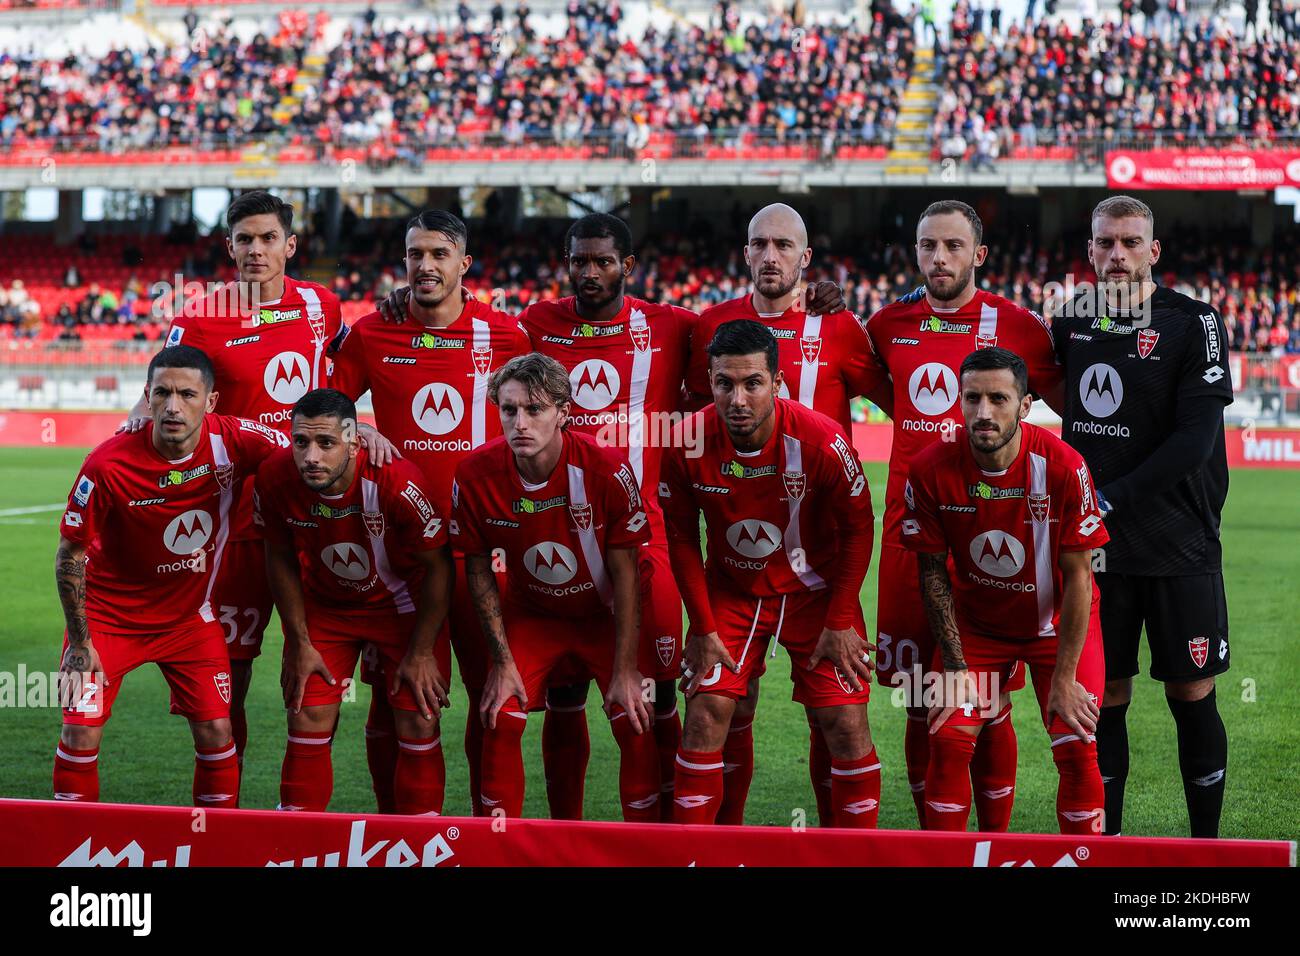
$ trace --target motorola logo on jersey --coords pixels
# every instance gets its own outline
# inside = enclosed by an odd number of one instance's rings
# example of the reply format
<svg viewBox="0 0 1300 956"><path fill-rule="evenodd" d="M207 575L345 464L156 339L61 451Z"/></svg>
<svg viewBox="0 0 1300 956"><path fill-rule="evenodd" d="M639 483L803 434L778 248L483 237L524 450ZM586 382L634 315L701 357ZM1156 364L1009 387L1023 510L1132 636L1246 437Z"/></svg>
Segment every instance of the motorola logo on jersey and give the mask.
<svg viewBox="0 0 1300 956"><path fill-rule="evenodd" d="M411 414L417 425L425 432L434 435L443 435L453 431L460 425L464 414L464 400L457 390L441 382L433 382L422 387L414 396L411 407Z"/></svg>
<svg viewBox="0 0 1300 956"><path fill-rule="evenodd" d="M1010 577L1020 572L1024 565L1025 553L1024 548L1018 539L1000 530L992 530L976 536L971 542L969 551L972 560L986 573L1002 578Z"/></svg>
<svg viewBox="0 0 1300 956"><path fill-rule="evenodd" d="M590 410L598 410L606 408L620 394L621 378L616 368L610 363L600 359L587 359L577 365L570 374L571 385L575 402L583 408Z"/></svg>
<svg viewBox="0 0 1300 956"><path fill-rule="evenodd" d="M213 522L211 515L205 510L189 510L173 519L164 530L164 545L173 553L180 555L189 555L206 546L212 534Z"/></svg>
<svg viewBox="0 0 1300 956"><path fill-rule="evenodd" d="M735 551L749 558L759 559L766 558L779 548L783 537L781 530L773 524L756 519L744 519L731 525L726 532L727 541Z"/></svg>
<svg viewBox="0 0 1300 956"><path fill-rule="evenodd" d="M286 351L278 354L269 361L264 371L264 386L268 394L277 402L284 405L292 405L305 395L310 388L311 375L308 360L298 352Z"/></svg>
<svg viewBox="0 0 1300 956"><path fill-rule="evenodd" d="M553 541L544 541L529 548L524 555L524 566L535 578L549 585L562 585L571 580L577 572L577 560L573 551L564 545Z"/></svg>
<svg viewBox="0 0 1300 956"><path fill-rule="evenodd" d="M1088 414L1096 418L1105 418L1113 414L1121 405L1124 393L1123 384L1118 372L1110 365L1103 363L1098 363L1089 367L1080 379L1079 394L1084 407Z"/></svg>
<svg viewBox="0 0 1300 956"><path fill-rule="evenodd" d="M958 383L956 375L948 366L937 362L929 362L918 367L912 374L909 381L909 393L913 405L919 413L929 416L941 415L950 409L958 398Z"/></svg>
<svg viewBox="0 0 1300 956"><path fill-rule="evenodd" d="M368 554L360 544L349 542L331 544L322 550L321 558L327 568L337 576L352 581L360 581L369 578L371 569Z"/></svg>

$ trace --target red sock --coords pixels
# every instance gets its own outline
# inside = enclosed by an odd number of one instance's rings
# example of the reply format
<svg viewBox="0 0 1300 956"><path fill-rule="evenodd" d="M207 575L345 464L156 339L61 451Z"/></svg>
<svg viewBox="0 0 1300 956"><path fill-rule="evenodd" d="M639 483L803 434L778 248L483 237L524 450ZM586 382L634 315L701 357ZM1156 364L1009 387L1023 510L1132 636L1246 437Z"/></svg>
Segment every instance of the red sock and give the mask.
<svg viewBox="0 0 1300 956"><path fill-rule="evenodd" d="M199 807L232 808L237 807L240 782L240 774L237 750L232 738L224 744L214 748L196 747L193 786L194 805Z"/></svg>
<svg viewBox="0 0 1300 956"><path fill-rule="evenodd" d="M881 765L874 747L864 756L854 760L831 759L831 785L834 826L843 828L875 829L877 825L881 787Z"/></svg>
<svg viewBox="0 0 1300 956"><path fill-rule="evenodd" d="M466 725L464 741L464 751L468 762L471 811L472 816L484 816L484 810L480 800L482 781L482 753L484 729L479 711L481 700L481 690L472 690L466 688L468 711L466 717Z"/></svg>
<svg viewBox="0 0 1300 956"><path fill-rule="evenodd" d="M1104 789L1097 763L1095 740L1082 741L1074 735L1052 743L1052 753L1060 776L1057 797L1057 814L1060 833L1079 835L1103 833L1104 809Z"/></svg>
<svg viewBox="0 0 1300 956"><path fill-rule="evenodd" d="M658 754L660 798L659 809L661 822L672 822L673 812L673 786L676 754L680 746L682 725L675 699L672 711L666 714L655 714L654 732Z"/></svg>
<svg viewBox="0 0 1300 956"><path fill-rule="evenodd" d="M394 786L398 762L398 740L391 707L384 695L384 688L372 688L370 708L365 729L366 755L378 812L382 814L397 813Z"/></svg>
<svg viewBox="0 0 1300 956"><path fill-rule="evenodd" d="M394 781L396 813L403 814L436 815L442 812L445 789L445 763L439 737L413 739L399 738L399 752Z"/></svg>
<svg viewBox="0 0 1300 956"><path fill-rule="evenodd" d="M1011 706L1009 702L999 716L984 726L979 734L971 767L971 775L979 831L1006 832L1012 815L1017 767L1017 739L1011 719Z"/></svg>
<svg viewBox="0 0 1300 956"><path fill-rule="evenodd" d="M585 777L590 754L590 741L584 704L551 709L548 705L543 724L542 739L543 761L548 801L552 819L582 820Z"/></svg>
<svg viewBox="0 0 1300 956"><path fill-rule="evenodd" d="M723 791L723 756L721 751L709 752L693 752L682 749L676 759L674 789L674 822L681 824L714 824Z"/></svg>
<svg viewBox="0 0 1300 956"><path fill-rule="evenodd" d="M925 783L926 829L933 830L963 832L967 829L971 801L970 768L976 742L975 736L946 724L931 738L929 752L929 768Z"/></svg>
<svg viewBox="0 0 1300 956"><path fill-rule="evenodd" d="M521 743L527 720L527 714L518 709L518 702L512 698L497 714L495 729L484 729L482 752L482 778L480 796L485 815L495 815L499 811L512 818L521 817L525 788L525 779Z"/></svg>
<svg viewBox="0 0 1300 956"><path fill-rule="evenodd" d="M325 811L332 793L331 732L303 732L289 733L282 770L279 810Z"/></svg>
<svg viewBox="0 0 1300 956"><path fill-rule="evenodd" d="M832 758L824 736L819 725L810 716L809 721L810 734L809 745L809 774L815 798L820 826L827 827L834 825L834 816L832 794Z"/></svg>
<svg viewBox="0 0 1300 956"><path fill-rule="evenodd" d="M630 822L651 823L660 822L660 775L657 743L652 730L639 734L634 733L625 712L620 710L611 719L610 725L620 750L619 789L624 821Z"/></svg>
<svg viewBox="0 0 1300 956"><path fill-rule="evenodd" d="M752 716L739 725L733 724L724 742L723 757L723 797L714 822L720 825L742 825L745 805L754 770L754 751L752 727Z"/></svg>
<svg viewBox="0 0 1300 956"><path fill-rule="evenodd" d="M53 791L55 800L87 802L99 802L98 747L84 750L69 747L60 741L56 748L53 779Z"/></svg>
<svg viewBox="0 0 1300 956"><path fill-rule="evenodd" d="M919 825L922 829L926 828L926 782L930 753L930 739L928 723L924 715L915 715L908 713L905 731L905 761L907 778L916 809Z"/></svg>

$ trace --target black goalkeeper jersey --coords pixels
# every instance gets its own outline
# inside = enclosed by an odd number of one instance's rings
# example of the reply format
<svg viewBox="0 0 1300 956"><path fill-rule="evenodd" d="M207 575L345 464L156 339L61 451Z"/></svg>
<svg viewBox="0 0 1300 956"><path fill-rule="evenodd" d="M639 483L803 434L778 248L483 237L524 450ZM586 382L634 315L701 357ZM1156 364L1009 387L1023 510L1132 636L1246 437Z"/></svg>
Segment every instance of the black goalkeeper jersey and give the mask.
<svg viewBox="0 0 1300 956"><path fill-rule="evenodd" d="M1190 400L1219 399L1226 407L1233 399L1224 323L1211 307L1161 286L1152 294L1147 318L1118 314L1099 317L1058 316L1052 326L1055 349L1066 374L1063 438L1084 456L1097 486L1115 509L1105 522L1111 540L1105 549L1105 570L1137 575L1171 576L1210 573L1221 571L1220 517L1229 484L1222 416L1218 417L1210 459L1180 479L1160 487L1141 487L1123 479L1159 451L1174 432L1177 414Z"/></svg>

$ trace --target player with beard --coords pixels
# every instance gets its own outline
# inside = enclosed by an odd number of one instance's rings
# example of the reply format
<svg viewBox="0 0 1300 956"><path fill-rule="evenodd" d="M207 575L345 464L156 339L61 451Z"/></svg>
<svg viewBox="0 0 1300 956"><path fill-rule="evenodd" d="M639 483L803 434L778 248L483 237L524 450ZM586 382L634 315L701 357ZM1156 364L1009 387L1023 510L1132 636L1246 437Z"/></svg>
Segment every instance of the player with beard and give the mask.
<svg viewBox="0 0 1300 956"><path fill-rule="evenodd" d="M745 318L763 323L777 339L782 376L781 395L835 419L847 435L852 436L851 398L866 395L888 412L893 404L885 372L876 361L862 325L854 314L844 309L822 315L804 310L800 286L813 254L803 219L795 209L781 202L762 208L750 221L744 255L752 280L752 292L704 310L693 335L686 377L690 406L697 409L712 404L708 347L717 329L726 322ZM754 766L752 723L760 684L755 676L745 697L738 700L723 750L724 797L715 822L719 824L741 825ZM809 768L822 824L830 827L831 756L817 722L811 721Z"/></svg>
<svg viewBox="0 0 1300 956"><path fill-rule="evenodd" d="M1052 324L1056 348L1066 372L1063 436L1083 454L1095 476L1110 542L1099 559L1097 570L1106 660L1106 684L1098 731L1098 757L1106 788L1106 833L1119 834L1129 759L1126 713L1138 668L1138 648L1144 626L1151 651L1151 677L1164 683L1167 703L1176 723L1180 767L1193 837L1217 837L1225 787L1228 743L1216 703L1214 678L1229 668L1228 626L1219 527L1228 485L1223 409L1233 401L1224 322L1212 307L1154 283L1151 270L1162 254L1149 206L1130 196L1113 196L1093 210L1088 253L1104 296L1091 304L1077 297Z"/></svg>
<svg viewBox="0 0 1300 956"><path fill-rule="evenodd" d="M916 698L933 655L933 638L916 587L917 563L902 541L903 491L912 458L938 440L953 440L960 423L958 367L972 350L998 346L1022 356L1028 367L1030 391L1043 397L1056 393L1061 377L1047 327L1039 316L975 286L975 270L984 262L983 225L973 207L951 199L930 204L917 224L916 257L925 285L877 312L865 324L876 356L892 378L894 422L878 583L876 669L880 682L911 687L914 706L909 706L904 749L908 776L921 825L925 825L925 786L929 749L926 710ZM1000 717L983 725L972 766L977 814L981 830L1006 830L1014 798L1016 747L1008 697Z"/></svg>

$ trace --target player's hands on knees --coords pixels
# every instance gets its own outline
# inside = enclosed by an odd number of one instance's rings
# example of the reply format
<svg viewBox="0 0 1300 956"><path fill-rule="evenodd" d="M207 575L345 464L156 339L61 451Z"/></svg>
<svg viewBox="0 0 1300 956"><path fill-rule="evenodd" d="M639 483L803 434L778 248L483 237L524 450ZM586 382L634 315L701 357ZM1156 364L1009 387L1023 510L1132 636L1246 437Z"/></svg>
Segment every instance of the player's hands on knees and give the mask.
<svg viewBox="0 0 1300 956"><path fill-rule="evenodd" d="M968 716L987 707L990 702L982 698L976 677L966 669L955 671L945 671L941 673L941 682L940 686L941 702L929 708L930 734L936 734L952 715L959 711Z"/></svg>
<svg viewBox="0 0 1300 956"><path fill-rule="evenodd" d="M115 434L128 433L134 433L139 431L145 427L152 419L148 416L141 416L139 417L129 417L122 422L116 430Z"/></svg>
<svg viewBox="0 0 1300 956"><path fill-rule="evenodd" d="M360 423L357 428L357 435L362 447L366 449L369 459L377 466L384 467L391 463L394 459L402 457L396 445L387 438L374 427L366 423Z"/></svg>
<svg viewBox="0 0 1300 956"><path fill-rule="evenodd" d="M86 694L87 685L95 682L97 674L102 674L103 669L100 657L89 638L82 646L69 645L61 659L59 682L60 706L66 708L76 708Z"/></svg>
<svg viewBox="0 0 1300 956"><path fill-rule="evenodd" d="M604 708L607 715L612 718L618 708L622 708L626 713L634 732L638 735L650 729L652 718L648 704L646 687L653 686L642 679L642 675L633 667L627 671L617 671L613 674L605 696Z"/></svg>
<svg viewBox="0 0 1300 956"><path fill-rule="evenodd" d="M383 301L378 303L378 310L382 319L386 322L397 324L403 323L408 313L407 306L411 291L408 285L394 289Z"/></svg>
<svg viewBox="0 0 1300 956"><path fill-rule="evenodd" d="M824 628L807 666L807 670L813 671L822 659L830 661L848 681L856 692L863 690L863 683L869 684L874 666L869 654L875 647L863 640L854 628L840 630Z"/></svg>
<svg viewBox="0 0 1300 956"><path fill-rule="evenodd" d="M393 696L399 693L403 681L411 688L417 707L422 717L427 720L438 718L443 707L449 706L448 692L445 679L441 674L433 654L414 654L409 650L396 669L389 693Z"/></svg>
<svg viewBox="0 0 1300 956"><path fill-rule="evenodd" d="M682 659L683 679L680 686L686 698L690 698L698 691L701 681L707 677L719 663L734 673L738 673L740 669L716 631L705 634L688 636L683 652Z"/></svg>
<svg viewBox="0 0 1300 956"><path fill-rule="evenodd" d="M830 280L821 280L807 286L805 290L805 310L812 315L824 315L847 310L847 303L838 284Z"/></svg>
<svg viewBox="0 0 1300 956"><path fill-rule="evenodd" d="M1100 712L1099 706L1081 683L1074 679L1058 681L1054 679L1049 694L1047 705L1047 717L1049 721L1055 716L1059 717L1073 733L1083 740L1095 734Z"/></svg>
<svg viewBox="0 0 1300 956"><path fill-rule="evenodd" d="M294 714L300 713L305 689L311 676L318 675L332 687L337 682L330 672L319 652L307 641L285 644L282 666L281 683L286 708Z"/></svg>
<svg viewBox="0 0 1300 956"><path fill-rule="evenodd" d="M528 707L528 701L522 679L512 657L490 668L481 699L480 713L483 724L489 730L495 729L498 712L505 703L513 697L518 699L521 708L526 714Z"/></svg>

